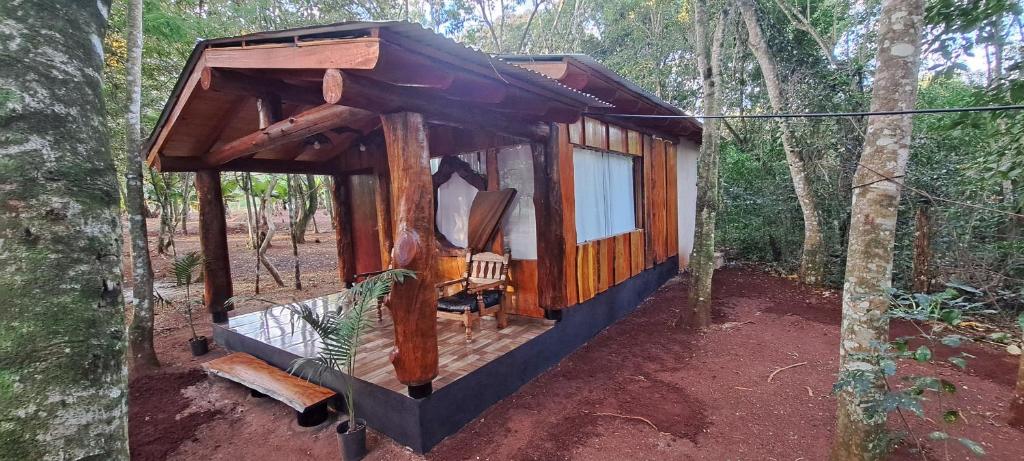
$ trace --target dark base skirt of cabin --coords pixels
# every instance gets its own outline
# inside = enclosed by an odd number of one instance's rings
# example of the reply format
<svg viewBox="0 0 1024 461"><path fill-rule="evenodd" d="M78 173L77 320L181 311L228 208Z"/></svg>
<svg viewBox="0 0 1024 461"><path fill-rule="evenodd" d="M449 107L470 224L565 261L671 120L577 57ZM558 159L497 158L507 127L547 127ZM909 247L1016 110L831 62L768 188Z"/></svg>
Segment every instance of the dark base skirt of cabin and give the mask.
<svg viewBox="0 0 1024 461"><path fill-rule="evenodd" d="M520 387L550 368L591 339L602 330L633 311L646 298L678 271L678 258L672 258L621 283L585 302L564 310L557 324L500 356L438 388L425 398L415 399L403 392L359 379L353 380L357 396L359 417L365 419L370 427L419 453L426 453L445 438L456 432L495 403L517 391ZM249 353L279 368L288 369L298 354L232 329L230 323L214 325L214 340L228 350ZM317 381L321 384L341 393L351 378L341 373L328 372ZM445 358L442 352L440 368L444 374ZM246 316L258 316L262 314L254 313Z"/></svg>

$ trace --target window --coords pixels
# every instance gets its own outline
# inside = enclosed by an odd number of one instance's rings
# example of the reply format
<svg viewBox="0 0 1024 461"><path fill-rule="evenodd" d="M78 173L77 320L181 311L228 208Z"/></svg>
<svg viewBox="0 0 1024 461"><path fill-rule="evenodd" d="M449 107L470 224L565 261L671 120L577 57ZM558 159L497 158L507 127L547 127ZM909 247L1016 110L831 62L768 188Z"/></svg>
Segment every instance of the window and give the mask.
<svg viewBox="0 0 1024 461"><path fill-rule="evenodd" d="M478 190L459 175L454 173L447 181L437 188L437 202L436 219L437 229L448 241L452 245L459 248L465 248L468 242L468 224L470 208Z"/></svg>
<svg viewBox="0 0 1024 461"><path fill-rule="evenodd" d="M503 228L503 232L506 246L511 249L511 258L527 260L537 259L536 218L533 199L534 193L534 174L531 149L529 144L521 144L500 149L497 156L499 175L499 181L501 189L512 188L517 189L517 194L508 212Z"/></svg>
<svg viewBox="0 0 1024 461"><path fill-rule="evenodd" d="M633 230L636 226L635 211L633 157L625 155L574 147L574 160L575 204L577 243L604 238Z"/></svg>
<svg viewBox="0 0 1024 461"><path fill-rule="evenodd" d="M487 190L486 171L486 151L481 151L431 159L431 169L434 176L436 204L435 221L438 237L443 247L465 248L468 243L468 229L470 208L478 191ZM502 224L503 246L510 248L512 259L528 260L537 258L536 239L536 220L533 200L534 178L531 147L528 143L498 148L494 156L497 162L498 184L499 189L515 188L517 193Z"/></svg>

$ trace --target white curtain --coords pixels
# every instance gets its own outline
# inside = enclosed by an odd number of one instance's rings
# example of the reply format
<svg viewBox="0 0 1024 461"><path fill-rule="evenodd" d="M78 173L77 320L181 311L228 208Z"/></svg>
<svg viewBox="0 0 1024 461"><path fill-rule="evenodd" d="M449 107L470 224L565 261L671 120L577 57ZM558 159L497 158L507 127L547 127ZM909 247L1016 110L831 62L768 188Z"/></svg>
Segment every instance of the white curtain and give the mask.
<svg viewBox="0 0 1024 461"><path fill-rule="evenodd" d="M635 228L635 203L633 185L633 158L629 156L574 147L574 171L577 242L590 241L630 231Z"/></svg>
<svg viewBox="0 0 1024 461"><path fill-rule="evenodd" d="M463 248L468 244L468 225L470 208L478 190L457 174L453 174L448 181L438 187L438 195L436 217L437 228L440 232L449 242L458 247Z"/></svg>
<svg viewBox="0 0 1024 461"><path fill-rule="evenodd" d="M532 157L532 151L528 143L503 148L498 151L497 156L499 175L499 185L502 189L513 188L517 189L517 194L509 210L503 229L505 243L511 250L512 259L528 260L537 258L536 235L536 218L533 198L534 194L534 175Z"/></svg>

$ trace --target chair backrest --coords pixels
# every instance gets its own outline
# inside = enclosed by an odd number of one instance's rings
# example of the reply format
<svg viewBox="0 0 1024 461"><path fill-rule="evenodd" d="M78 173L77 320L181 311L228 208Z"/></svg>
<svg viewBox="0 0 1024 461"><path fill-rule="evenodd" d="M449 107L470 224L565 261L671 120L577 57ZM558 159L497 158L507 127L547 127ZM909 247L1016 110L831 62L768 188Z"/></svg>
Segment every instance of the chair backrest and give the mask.
<svg viewBox="0 0 1024 461"><path fill-rule="evenodd" d="M498 282L507 280L507 276L510 254L506 251L504 255L488 252L471 253L467 255L467 267L465 277L469 284L484 284Z"/></svg>

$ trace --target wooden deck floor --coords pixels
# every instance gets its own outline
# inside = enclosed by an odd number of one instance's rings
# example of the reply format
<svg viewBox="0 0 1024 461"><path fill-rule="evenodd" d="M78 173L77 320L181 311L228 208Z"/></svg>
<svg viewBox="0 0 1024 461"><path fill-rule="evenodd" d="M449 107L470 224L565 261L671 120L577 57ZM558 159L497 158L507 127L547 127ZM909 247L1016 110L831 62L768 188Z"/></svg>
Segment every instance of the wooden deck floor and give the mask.
<svg viewBox="0 0 1024 461"><path fill-rule="evenodd" d="M465 342L465 329L460 321L438 319L439 374L433 383L435 390L447 385L534 338L552 327L539 320L510 316L509 326L499 331L492 317L486 317L475 328L472 342ZM283 305L261 311L230 318L228 329L280 349L286 350L300 356L311 357L316 355L320 343L315 333L300 320L293 318ZM394 344L392 322L387 309L383 309L383 320L375 325L365 336L356 362L356 377L400 393L406 393L406 386L399 382L389 361L389 356ZM301 302L315 308L326 309L339 294L334 294Z"/></svg>

